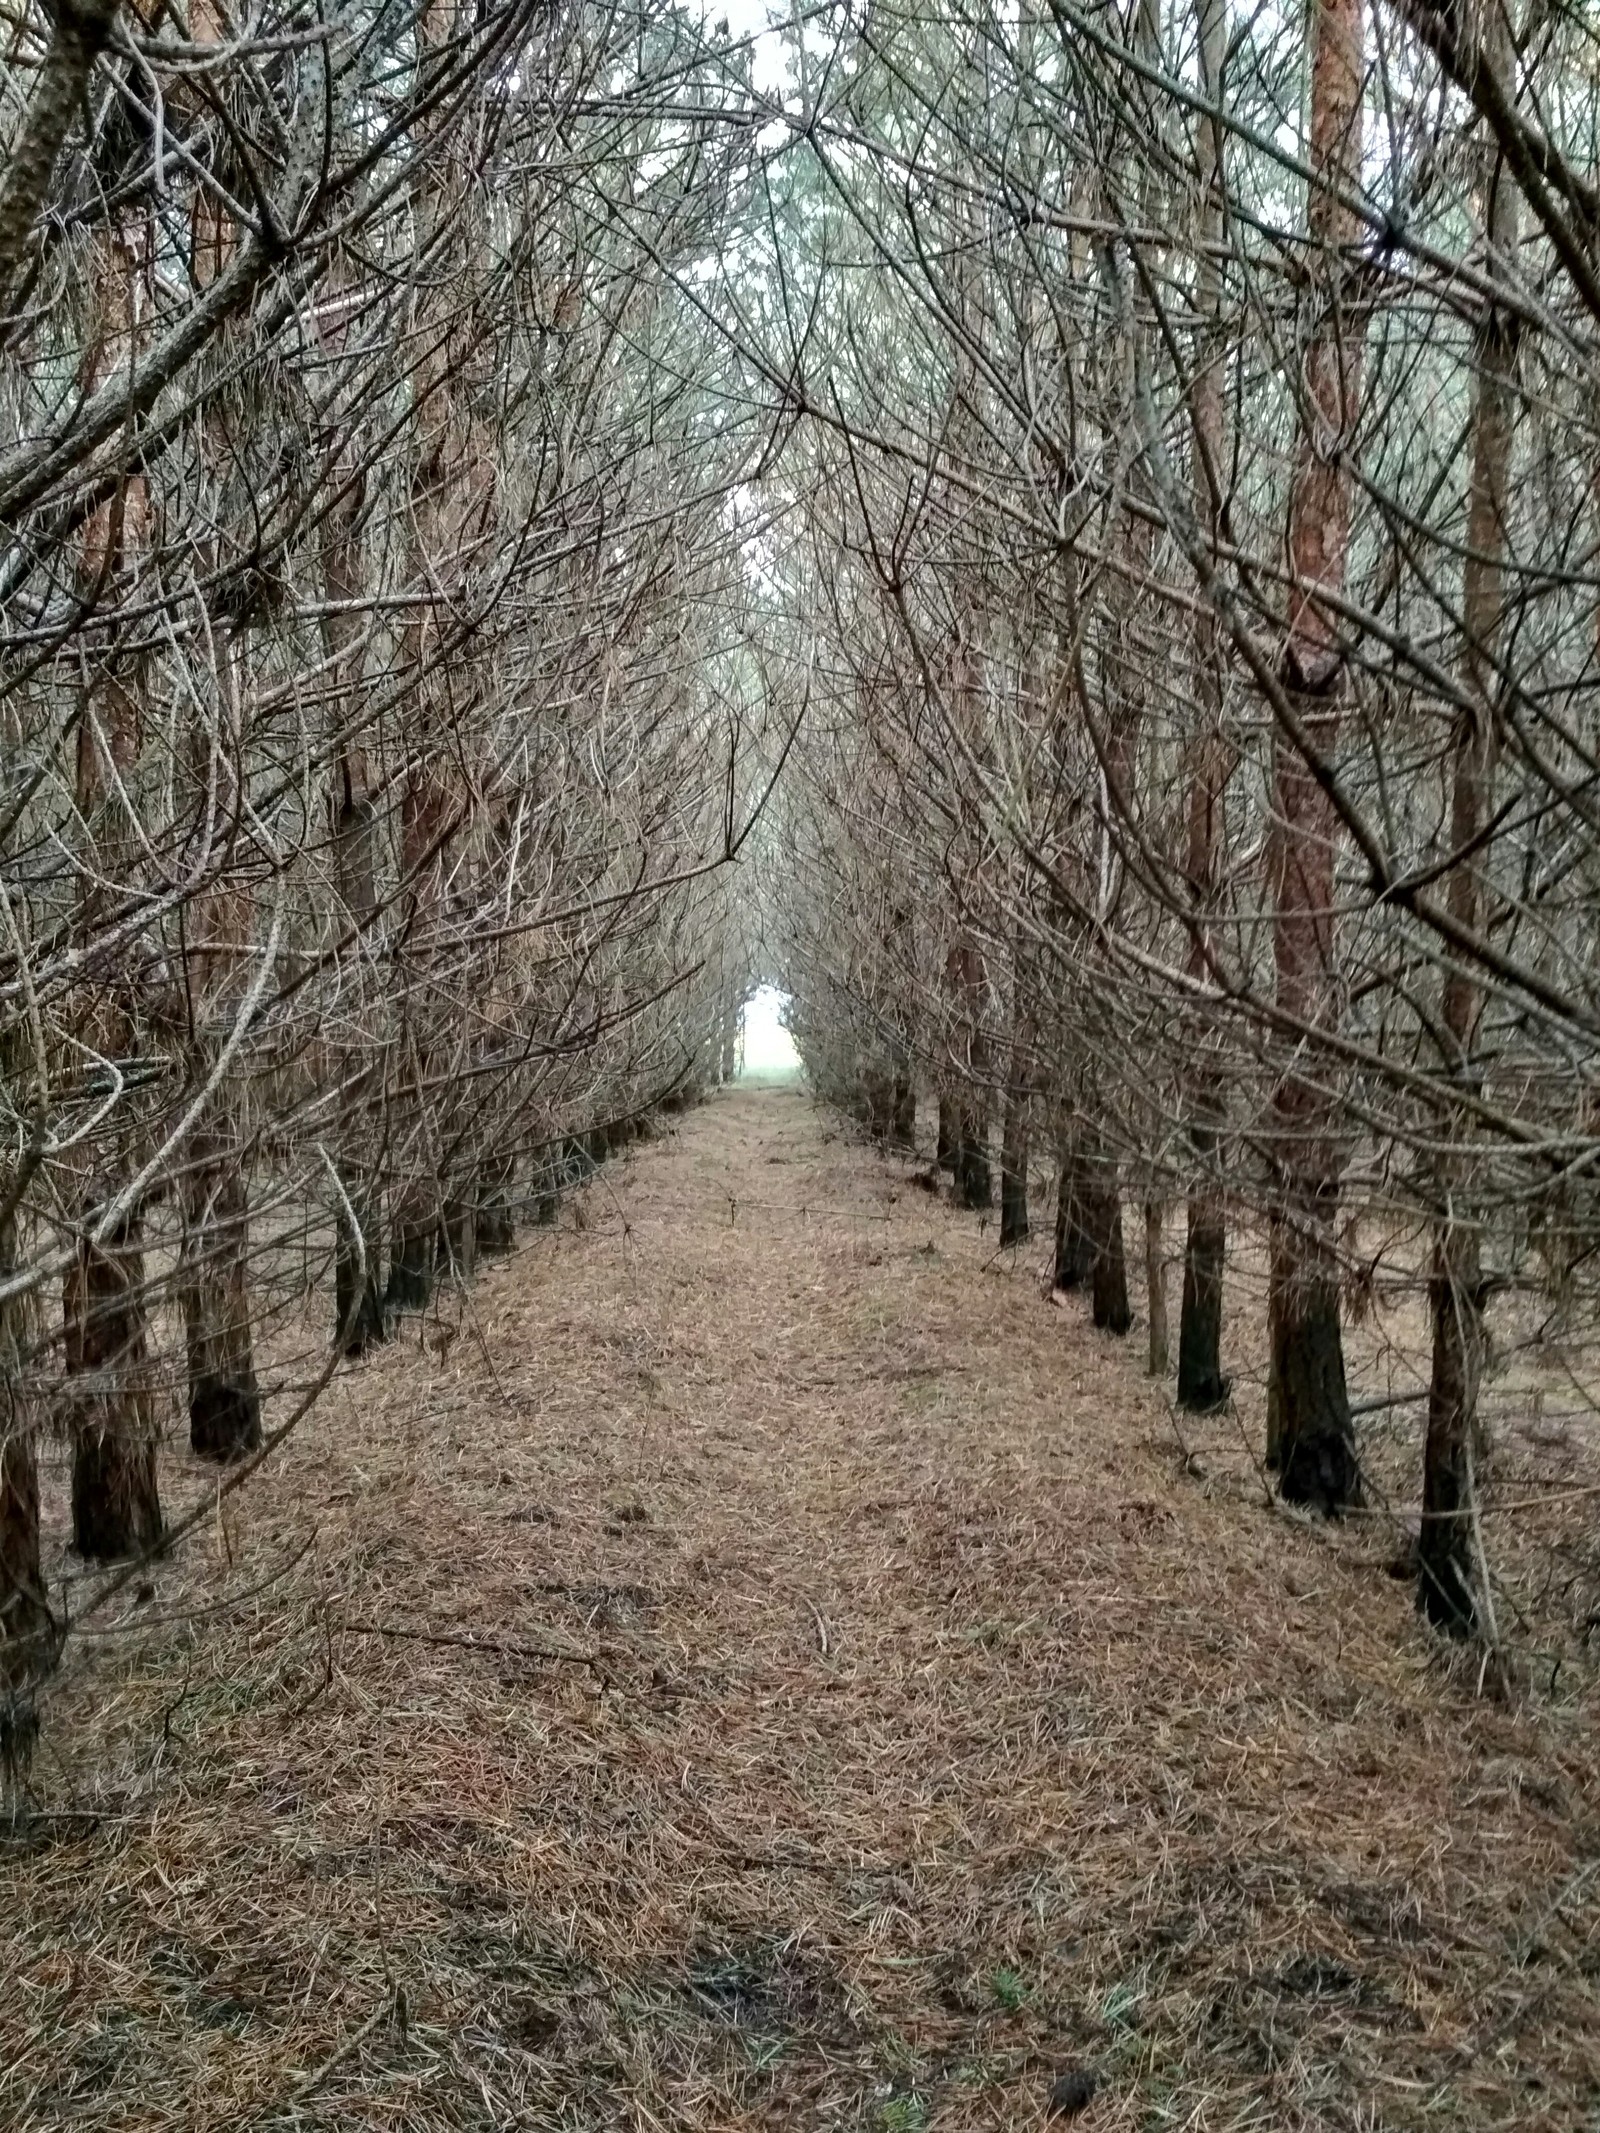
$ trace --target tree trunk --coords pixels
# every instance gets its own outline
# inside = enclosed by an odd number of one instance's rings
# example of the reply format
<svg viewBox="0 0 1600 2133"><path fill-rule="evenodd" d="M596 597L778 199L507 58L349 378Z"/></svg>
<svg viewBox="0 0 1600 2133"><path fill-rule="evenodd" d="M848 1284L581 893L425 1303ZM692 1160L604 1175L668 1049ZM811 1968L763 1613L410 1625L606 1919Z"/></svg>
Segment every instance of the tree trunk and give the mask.
<svg viewBox="0 0 1600 2133"><path fill-rule="evenodd" d="M320 540L328 607L322 622L324 644L339 678L329 711L337 734L330 797L335 885L348 922L369 934L377 909L377 826L365 750L345 733L359 701L365 652L358 605L363 587L362 561L356 527L363 485L353 480L346 501L325 519ZM354 1106L335 1162L339 1179L360 1233L359 1243L342 1208L339 1213L335 1249L335 1337L343 1354L354 1359L387 1337L379 1248L382 1225L381 1189L371 1167L371 1118L366 1103ZM356 958L356 970L366 969L365 958Z"/></svg>
<svg viewBox="0 0 1600 2133"><path fill-rule="evenodd" d="M1214 1188L1193 1191L1188 1201L1183 1293L1179 1341L1177 1397L1180 1406L1191 1412L1209 1412L1221 1406L1229 1396L1230 1382L1219 1369L1224 1266L1226 1242L1223 1200Z"/></svg>
<svg viewBox="0 0 1600 2133"><path fill-rule="evenodd" d="M345 1356L356 1358L386 1338L387 1324L378 1248L381 1227L381 1195L376 1181L352 1149L337 1163L342 1186L363 1236L360 1250L341 1209L335 1248L335 1335ZM335 873L340 895L352 919L367 924L376 908L375 820L372 804L365 794L365 763L356 750L342 750L337 767L334 818ZM342 590L346 579L329 570L330 590ZM357 1131L351 1137L359 1148L359 1128L367 1123L364 1109L357 1112Z"/></svg>
<svg viewBox="0 0 1600 2133"><path fill-rule="evenodd" d="M1338 1267L1327 1210L1302 1200L1275 1227L1269 1316L1272 1346L1269 1397L1276 1400L1276 1414L1269 1416L1269 1459L1275 1450L1283 1497L1334 1517L1363 1501L1343 1364Z"/></svg>
<svg viewBox="0 0 1600 2133"><path fill-rule="evenodd" d="M1177 1379L1177 1403L1191 1412L1210 1412L1225 1403L1230 1385L1221 1368L1222 1301L1226 1253L1225 1202L1212 1174L1225 1112L1209 1030L1197 1029L1188 1086L1189 1140L1198 1176L1188 1198ZM1224 656L1218 617L1209 602L1201 601L1196 612L1197 731L1188 751L1187 874L1193 909L1187 968L1198 984L1209 977L1225 840L1227 791L1233 754L1223 728ZM1200 117L1196 128L1206 183L1199 214L1198 307L1205 326L1191 395L1196 519L1219 545L1227 436L1223 379L1228 347L1221 316L1223 290L1220 266L1226 193L1225 133L1220 121ZM1226 0L1198 0L1198 53L1203 94L1221 106L1227 37Z"/></svg>
<svg viewBox="0 0 1600 2133"><path fill-rule="evenodd" d="M360 1249L343 1209L338 1210L335 1252L335 1337L344 1356L355 1359L386 1338L387 1324L378 1262L378 1228L365 1180L351 1165L341 1167L340 1180L354 1217L361 1227Z"/></svg>
<svg viewBox="0 0 1600 2133"><path fill-rule="evenodd" d="M1114 1164L1102 1155L1090 1165L1085 1202L1085 1224L1091 1248L1091 1314L1094 1327L1122 1337L1132 1328L1132 1313L1128 1295L1122 1211Z"/></svg>
<svg viewBox="0 0 1600 2133"><path fill-rule="evenodd" d="M955 1107L947 1094L942 1089L938 1097L936 1163L938 1168L954 1170L958 1135L955 1119Z"/></svg>
<svg viewBox="0 0 1600 2133"><path fill-rule="evenodd" d="M1293 579L1281 676L1300 734L1281 723L1274 735L1274 962L1277 1005L1292 1027L1309 1032L1331 1025L1337 1013L1333 944L1337 818L1318 771L1334 759L1346 665L1337 618L1324 597L1343 593L1350 544L1353 486L1347 449L1358 405L1362 350L1340 287L1361 229L1341 195L1356 190L1361 172L1362 0L1319 0L1314 19L1309 135L1312 176L1308 212L1317 313L1304 358L1305 409L1291 493L1288 547ZM1334 1231L1340 1175L1332 1097L1320 1084L1303 1036L1274 1093L1278 1218L1271 1273L1270 1315L1281 1487L1285 1497L1334 1515L1360 1501L1360 1484L1344 1372Z"/></svg>
<svg viewBox="0 0 1600 2133"><path fill-rule="evenodd" d="M893 1112L892 1127L893 1137L898 1144L909 1149L914 1147L916 1123L916 1092L915 1085L908 1072L902 1069L897 1073L893 1089Z"/></svg>
<svg viewBox="0 0 1600 2133"><path fill-rule="evenodd" d="M163 1529L157 1482L156 1437L149 1372L142 1244L137 1217L128 1217L99 1248L83 1236L64 1279L65 1362L68 1375L69 1426L73 1449L71 1500L75 1548L88 1559L111 1560L145 1553L159 1545Z"/></svg>
<svg viewBox="0 0 1600 2133"><path fill-rule="evenodd" d="M439 1226L438 1216L431 1204L432 1196L414 1190L397 1196L396 1225L391 1244L388 1282L385 1294L385 1308L391 1312L424 1311L431 1295Z"/></svg>
<svg viewBox="0 0 1600 2133"><path fill-rule="evenodd" d="M1164 1238L1165 1208L1159 1200L1147 1199L1144 1210L1145 1264L1148 1304L1148 1370L1150 1375L1164 1379L1169 1367L1169 1335Z"/></svg>
<svg viewBox="0 0 1600 2133"><path fill-rule="evenodd" d="M1019 1246L1029 1235L1027 1180L1029 1158L1031 1096L1036 1067L1028 1002L1029 964L1020 930L1012 937L1010 1005L1011 1018L1010 1045L1002 1124L1001 1182L1001 1248Z"/></svg>
<svg viewBox="0 0 1600 2133"><path fill-rule="evenodd" d="M863 1088L865 1119L872 1138L882 1142L890 1137L893 1121L893 1090L890 1077L879 1069L871 1068L863 1073Z"/></svg>
<svg viewBox="0 0 1600 2133"><path fill-rule="evenodd" d="M1052 1287L1059 1291L1069 1291L1087 1282L1094 1264L1094 1242L1088 1225L1083 1161L1075 1140L1071 1140L1063 1151L1058 1178Z"/></svg>
<svg viewBox="0 0 1600 2133"><path fill-rule="evenodd" d="M990 1157L985 1117L981 1103L968 1097L959 1104L954 1177L955 1201L960 1208L970 1211L983 1211L992 1207L993 1195Z"/></svg>
<svg viewBox="0 0 1600 2133"><path fill-rule="evenodd" d="M1433 1343L1424 1466L1423 1509L1418 1552L1418 1604L1433 1625L1455 1635L1469 1635L1477 1623L1478 1605L1473 1567L1473 1427L1484 1352L1483 1294L1477 1238L1470 1230L1460 1228L1440 1234L1430 1292Z"/></svg>
<svg viewBox="0 0 1600 2133"><path fill-rule="evenodd" d="M40 1506L33 1420L22 1384L29 1306L24 1298L0 1304L0 1808L14 1817L26 1779L36 1730L34 1695L38 1684L53 1665L59 1642L42 1570L40 1542ZM16 1265L16 1232L9 1222L0 1231L0 1271L10 1273Z"/></svg>
<svg viewBox="0 0 1600 2133"><path fill-rule="evenodd" d="M452 1190L445 1199L435 1236L436 1267L458 1283L470 1282L476 1270L477 1246L475 1208L472 1198L464 1191Z"/></svg>
<svg viewBox="0 0 1600 2133"><path fill-rule="evenodd" d="M214 1129L196 1134L182 1188L185 1228L180 1283L186 1338L191 1449L203 1456L225 1462L248 1454L261 1445L261 1401L255 1373L248 1282L248 1203L235 1149Z"/></svg>
<svg viewBox="0 0 1600 2133"><path fill-rule="evenodd" d="M484 1256L506 1256L515 1248L515 1227L513 1210L515 1182L515 1159L509 1155L498 1158L486 1158L480 1167L478 1200L475 1212L475 1232L478 1252Z"/></svg>
<svg viewBox="0 0 1600 2133"><path fill-rule="evenodd" d="M1482 928L1486 901L1477 846L1493 810L1499 747L1499 661L1504 630L1504 558L1507 552L1516 418L1516 322L1510 311L1491 299L1476 329L1472 458L1463 582L1467 703L1457 714L1451 761L1451 847L1459 855L1445 889L1451 917L1470 935ZM1485 1344L1484 1293L1477 1233L1458 1203L1470 1187L1471 1160L1448 1147L1464 1130L1453 1105L1442 1124L1446 1148L1438 1162L1441 1208L1436 1223L1430 1293L1433 1341L1419 1552L1418 1604L1432 1623L1454 1635L1468 1635L1477 1627L1480 1602L1473 1565L1474 1452ZM1456 1086L1477 1087L1482 1079L1475 1056L1483 987L1459 961L1446 969L1440 1016L1448 1040L1447 1073ZM1485 145L1488 237L1492 272L1514 257L1518 237L1517 193L1491 145ZM1496 10L1484 33L1503 60L1507 41L1505 16Z"/></svg>
<svg viewBox="0 0 1600 2133"><path fill-rule="evenodd" d="M1027 1096L1014 1087L1008 1085L1002 1134L1000 1242L1003 1248L1015 1247L1026 1241L1029 1235L1028 1200L1027 1196L1029 1149Z"/></svg>

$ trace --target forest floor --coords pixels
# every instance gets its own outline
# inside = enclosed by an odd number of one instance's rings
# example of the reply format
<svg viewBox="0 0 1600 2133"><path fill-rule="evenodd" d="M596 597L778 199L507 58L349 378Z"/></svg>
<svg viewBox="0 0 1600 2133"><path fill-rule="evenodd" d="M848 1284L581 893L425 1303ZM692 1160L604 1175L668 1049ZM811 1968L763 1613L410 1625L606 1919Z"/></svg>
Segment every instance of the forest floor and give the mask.
<svg viewBox="0 0 1600 2133"><path fill-rule="evenodd" d="M1585 1708L1480 1694L1473 1666L1441 1655L1358 1528L1313 1528L1197 1471L1141 1354L1042 1298L1034 1255L1013 1256L783 1085L727 1093L607 1171L563 1221L336 1385L271 1466L170 1563L119 1631L75 1644L47 1708L36 1782L47 1813L0 1861L0 2122L10 2127L174 2128L838 2128L863 2133L1031 2127L1095 2083L1081 2128L1578 2128L1600 2124L1600 1782Z"/></svg>

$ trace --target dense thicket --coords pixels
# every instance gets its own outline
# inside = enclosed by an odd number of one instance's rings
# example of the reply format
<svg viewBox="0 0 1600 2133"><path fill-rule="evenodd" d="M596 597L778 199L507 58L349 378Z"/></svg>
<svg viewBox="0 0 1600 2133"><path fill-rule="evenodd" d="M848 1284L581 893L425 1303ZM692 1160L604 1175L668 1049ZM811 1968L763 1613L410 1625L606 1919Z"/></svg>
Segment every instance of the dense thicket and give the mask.
<svg viewBox="0 0 1600 2133"><path fill-rule="evenodd" d="M11 149L0 197L0 681L6 718L0 964L4 1177L0 1184L0 1327L6 1410L0 1453L0 1746L25 1747L33 1687L88 1594L48 1584L39 1544L40 1461L68 1460L74 1547L85 1561L139 1558L173 1535L157 1448L171 1421L235 1480L292 1425L329 1373L530 1221L550 1221L564 1186L719 1073L749 954L719 870L744 837L767 704L754 685L746 581L729 493L751 439L730 408L722 343L677 286L684 263L704 257L749 161L738 74L684 17L582 8L268 4L241 14L205 0L191 9L22 10L7 19L0 128Z"/></svg>
<svg viewBox="0 0 1600 2133"><path fill-rule="evenodd" d="M902 1142L930 1095L955 1196L1023 1240L1048 1166L1055 1273L1113 1334L1132 1325L1123 1204L1143 1208L1152 1367L1165 1370L1164 1219L1185 1210L1176 1398L1196 1410L1228 1399L1223 1302L1256 1255L1269 1349L1266 1460L1285 1499L1340 1514L1371 1493L1345 1371L1343 1314L1384 1266L1427 1301L1419 1600L1440 1627L1498 1635L1476 1507L1497 1296L1583 1322L1597 1243L1596 954L1600 239L1593 34L1582 10L1323 0L1292 20L1204 0L810 7L776 29L593 4L69 5L8 14L0 92L0 684L6 724L0 819L0 1746L24 1744L35 1690L84 1594L49 1584L39 1545L39 1462L66 1459L78 1555L134 1562L172 1537L157 1450L171 1420L235 1481L291 1427L332 1371L555 1205L565 1185L725 1067L738 1003L758 966L786 980L815 1082ZM754 828L764 850L764 925L726 870Z"/></svg>
<svg viewBox="0 0 1600 2133"><path fill-rule="evenodd" d="M1594 34L1582 11L1320 1L1302 18L1230 10L1221 0L901 10L890 1L831 27L801 74L805 144L769 172L778 299L748 339L810 417L780 472L785 538L772 566L814 660L817 699L783 803L786 865L809 889L784 905L800 1035L818 1081L889 1137L906 1132L910 1083L934 1082L941 1155L960 1201L988 1206L998 1138L1001 1236L1024 1233L1030 1150L1055 1172L1055 1282L1087 1287L1098 1325L1130 1327L1122 1202L1144 1206L1154 1364L1165 1367L1163 1212L1186 1204L1176 1395L1197 1410L1225 1400L1232 1365L1220 1347L1231 1230L1265 1262L1268 1463L1285 1498L1338 1514L1370 1494L1346 1381L1342 1314L1383 1275L1427 1300L1419 1601L1439 1626L1495 1634L1493 1584L1474 1513L1494 1297L1581 1328L1594 1305L1597 540Z"/></svg>

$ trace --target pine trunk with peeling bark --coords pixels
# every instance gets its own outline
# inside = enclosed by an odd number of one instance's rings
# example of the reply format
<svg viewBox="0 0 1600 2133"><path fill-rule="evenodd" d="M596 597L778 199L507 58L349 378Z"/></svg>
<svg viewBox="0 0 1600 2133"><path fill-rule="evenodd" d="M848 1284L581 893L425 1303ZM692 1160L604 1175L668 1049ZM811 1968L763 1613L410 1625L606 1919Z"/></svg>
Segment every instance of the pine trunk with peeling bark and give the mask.
<svg viewBox="0 0 1600 2133"><path fill-rule="evenodd" d="M1274 959L1276 1003L1297 1053L1274 1090L1273 1135L1277 1200L1270 1271L1271 1405L1282 1494L1333 1516L1361 1503L1361 1488L1344 1368L1335 1226L1341 1177L1334 1098L1318 1081L1315 1038L1337 1018L1334 928L1337 816L1320 774L1335 759L1347 664L1337 616L1327 602L1344 591L1351 537L1353 484L1348 457L1360 395L1361 337L1349 314L1356 292L1345 285L1362 230L1339 195L1356 191L1360 174L1363 30L1361 0L1317 0L1314 12L1309 133L1312 324L1305 350L1301 438L1291 487L1288 548L1293 583L1280 678L1291 721L1280 716L1274 736Z"/></svg>

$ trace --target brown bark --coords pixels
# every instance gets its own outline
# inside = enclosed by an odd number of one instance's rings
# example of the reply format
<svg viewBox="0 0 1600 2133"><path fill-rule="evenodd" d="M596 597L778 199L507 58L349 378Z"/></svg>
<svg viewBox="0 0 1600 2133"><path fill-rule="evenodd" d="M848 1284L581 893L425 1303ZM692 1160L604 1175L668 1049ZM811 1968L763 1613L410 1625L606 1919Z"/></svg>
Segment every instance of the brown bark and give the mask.
<svg viewBox="0 0 1600 2133"><path fill-rule="evenodd" d="M1346 309L1345 263L1360 237L1356 220L1336 195L1356 189L1360 170L1362 46L1361 0L1317 0L1313 27L1309 155L1313 176L1308 211L1312 258L1308 302L1313 308L1304 359L1302 431L1291 491L1288 542L1292 581L1281 680L1303 737L1281 725L1274 735L1274 959L1277 1005L1295 1029L1329 1027L1337 1016L1334 935L1336 816L1318 772L1333 761L1345 684L1345 653L1327 596L1343 591L1348 561L1353 493L1348 457L1359 396L1362 340ZM1338 1271L1334 1239L1340 1172L1332 1104L1301 1041L1274 1094L1275 1165L1279 1206L1271 1268L1272 1392L1282 1493L1333 1515L1359 1502L1361 1493L1343 1364Z"/></svg>
<svg viewBox="0 0 1600 2133"><path fill-rule="evenodd" d="M1209 1030L1197 1027L1187 1092L1190 1145L1198 1175L1189 1195L1180 1317L1177 1399L1189 1411L1210 1411L1225 1401L1229 1385L1221 1369L1222 1293L1226 1254L1225 1202L1213 1176L1225 1106ZM1224 659L1220 626L1212 605L1201 602L1195 623L1197 729L1186 752L1188 892L1193 903L1188 972L1200 984L1208 977L1225 842L1226 796L1233 756L1223 729ZM1198 127L1205 190L1198 220L1198 308L1202 319L1191 398L1196 521L1209 531L1214 546L1220 539L1220 487L1225 478L1226 440L1223 383L1226 343L1221 323L1222 285L1218 261L1224 233L1224 130L1220 121L1201 116ZM1200 77L1206 99L1220 102L1227 33L1224 0L1197 0Z"/></svg>

